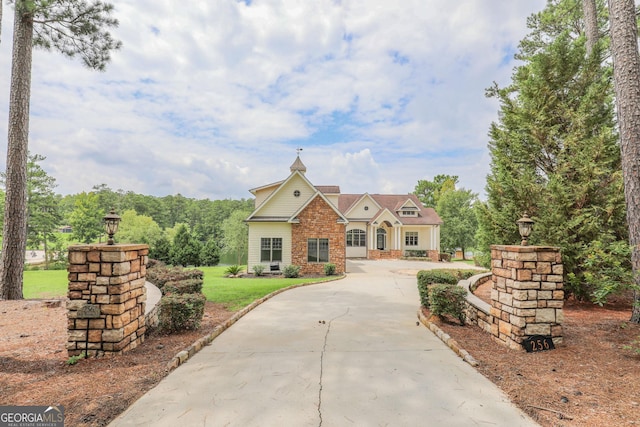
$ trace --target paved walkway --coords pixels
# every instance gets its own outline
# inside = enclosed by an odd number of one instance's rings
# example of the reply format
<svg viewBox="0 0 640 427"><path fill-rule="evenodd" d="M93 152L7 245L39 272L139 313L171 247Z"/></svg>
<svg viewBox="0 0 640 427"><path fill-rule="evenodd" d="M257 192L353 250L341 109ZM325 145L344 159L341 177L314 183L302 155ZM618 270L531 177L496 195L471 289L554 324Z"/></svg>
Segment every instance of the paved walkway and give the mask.
<svg viewBox="0 0 640 427"><path fill-rule="evenodd" d="M533 426L537 425L511 404L497 387L460 359L425 327L415 325L419 301L415 276L405 272L427 267L428 263L393 261L349 261L347 279L300 288L279 294L249 313L192 358L173 372L112 423L111 427L134 426L280 426L510 426Z"/></svg>

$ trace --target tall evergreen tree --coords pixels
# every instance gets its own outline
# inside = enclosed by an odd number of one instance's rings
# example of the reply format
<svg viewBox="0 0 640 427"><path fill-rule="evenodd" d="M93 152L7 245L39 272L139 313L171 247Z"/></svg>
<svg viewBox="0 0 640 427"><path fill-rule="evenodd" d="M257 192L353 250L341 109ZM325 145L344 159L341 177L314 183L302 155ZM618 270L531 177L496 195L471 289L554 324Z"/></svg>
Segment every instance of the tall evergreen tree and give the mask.
<svg viewBox="0 0 640 427"><path fill-rule="evenodd" d="M491 172L487 180L488 202L479 209L480 231L477 236L485 250L492 243L515 243L519 241L515 221L526 211L537 221L531 240L535 243L559 246L562 250L568 290L580 298L586 298L594 290L587 285L584 274L590 268L586 262L592 241L612 248L627 236L624 218L624 200L621 196L622 178L620 171L620 156L614 125L610 69L602 63L601 44L593 44L594 53L587 57L582 9L577 0L551 0L544 11L530 17L528 24L531 32L521 43L517 57L525 63L514 71L511 85L505 88L493 87L487 93L500 101L499 121L490 127Z"/></svg>
<svg viewBox="0 0 640 427"><path fill-rule="evenodd" d="M28 208L27 225L27 243L33 247L39 247L42 243L45 254L45 267L48 268L49 253L49 243L55 241L55 231L60 224L62 217L60 211L58 197L54 194L55 182L55 178L48 175L37 162L45 160L45 156L37 155L29 155L27 174L27 204Z"/></svg>
<svg viewBox="0 0 640 427"><path fill-rule="evenodd" d="M632 250L631 260L635 279L635 300L631 320L636 323L640 323L640 169L640 57L638 50L638 43L635 4L633 0L609 0L610 27L617 111L619 128L622 160L622 169L624 177L624 189L627 205L627 217L629 228L629 237Z"/></svg>
<svg viewBox="0 0 640 427"><path fill-rule="evenodd" d="M14 0L15 7L8 132L4 235L0 265L0 299L22 299L23 258L26 247L27 217L27 185L26 181L32 58L32 47L37 46L48 50L54 49L69 57L79 56L87 67L103 71L110 58L110 51L120 48L120 43L114 40L105 28L117 26L117 21L110 16L114 6L97 0Z"/></svg>

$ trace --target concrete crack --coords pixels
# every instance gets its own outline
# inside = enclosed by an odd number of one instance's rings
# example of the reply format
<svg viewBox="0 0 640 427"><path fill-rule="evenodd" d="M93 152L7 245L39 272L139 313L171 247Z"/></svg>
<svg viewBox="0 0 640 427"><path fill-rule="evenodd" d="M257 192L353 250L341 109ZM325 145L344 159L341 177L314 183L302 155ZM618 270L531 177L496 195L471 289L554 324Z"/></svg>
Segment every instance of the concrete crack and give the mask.
<svg viewBox="0 0 640 427"><path fill-rule="evenodd" d="M322 427L323 422L322 411L322 402L323 382L324 360L328 338L331 327L332 322L337 319L346 316L349 312L350 308L348 308L344 313L340 315L335 317L328 322L327 329L325 334L323 346L321 354L320 363L320 375L319 384L318 405L319 427Z"/></svg>

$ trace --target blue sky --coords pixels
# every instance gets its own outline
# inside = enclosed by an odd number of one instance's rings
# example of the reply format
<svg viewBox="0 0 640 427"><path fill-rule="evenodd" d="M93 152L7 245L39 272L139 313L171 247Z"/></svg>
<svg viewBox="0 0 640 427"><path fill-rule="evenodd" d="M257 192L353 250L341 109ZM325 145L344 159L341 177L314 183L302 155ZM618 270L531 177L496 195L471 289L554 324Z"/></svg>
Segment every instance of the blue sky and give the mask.
<svg viewBox="0 0 640 427"><path fill-rule="evenodd" d="M512 57L527 31L525 18L544 7L546 0L404 0L398 3L380 0L233 0L178 2L170 0L122 0L114 3L119 26L112 34L124 43L104 73L95 72L54 52L34 51L29 151L48 157L41 166L58 181L57 193L66 194L88 191L96 184L157 196L179 193L192 198L250 198L249 189L286 178L299 147L309 180L316 185L339 185L344 193L410 193L420 179L431 179L438 174L459 175L460 186L483 195L489 163L487 131L497 116L498 104L483 94L493 81L506 86L516 64ZM0 168L5 168L13 9L9 6L4 8L0 56Z"/></svg>

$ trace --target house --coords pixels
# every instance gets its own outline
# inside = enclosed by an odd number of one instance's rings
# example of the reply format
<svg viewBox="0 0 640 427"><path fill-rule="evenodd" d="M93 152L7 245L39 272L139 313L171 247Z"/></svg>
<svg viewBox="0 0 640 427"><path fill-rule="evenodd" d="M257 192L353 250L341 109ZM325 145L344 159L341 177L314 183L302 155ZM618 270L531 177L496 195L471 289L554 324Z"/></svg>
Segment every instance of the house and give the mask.
<svg viewBox="0 0 640 427"><path fill-rule="evenodd" d="M326 263L335 263L337 273L345 272L347 258L396 259L406 255L423 255L437 261L440 248L440 226L443 222L432 208L424 208L416 195L341 194L339 186L315 186L305 176L306 168L298 156L290 168L290 176L284 180L249 190L255 196L255 209L246 220L249 231L248 268L250 272L256 264L262 264L269 270L292 264L301 266L301 274L322 274Z"/></svg>

